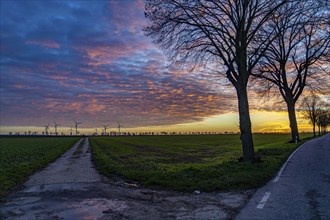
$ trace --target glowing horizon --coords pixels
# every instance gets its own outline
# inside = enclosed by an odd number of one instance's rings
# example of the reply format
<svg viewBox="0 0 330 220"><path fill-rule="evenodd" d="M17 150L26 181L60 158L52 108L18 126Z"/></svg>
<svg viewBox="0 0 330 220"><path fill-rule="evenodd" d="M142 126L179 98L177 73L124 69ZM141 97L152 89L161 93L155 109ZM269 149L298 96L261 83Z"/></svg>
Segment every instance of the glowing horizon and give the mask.
<svg viewBox="0 0 330 220"><path fill-rule="evenodd" d="M200 122L185 123L173 125L138 127L122 127L120 132L131 133L144 133L151 132L158 133L165 132L169 133L174 132L178 134L181 133L207 132L216 133L239 133L239 122L237 113L232 112L207 118ZM276 132L281 133L289 133L290 131L289 123L287 117L287 112L276 112L256 111L252 111L251 115L252 123L252 129L253 133L272 133ZM41 135L45 128L41 126L2 126L0 129L0 135L8 135L10 131L13 135L18 132L22 135L37 132L38 135ZM78 127L79 134L91 135L95 133L101 135L103 129L103 125L98 126L100 127L87 128L82 125ZM298 126L300 132L312 132L312 126L305 120L298 117ZM66 135L70 135L70 131L72 128L72 134L75 134L75 129L73 123L72 126L65 125L58 127L58 134L62 133ZM114 132L119 132L115 121L107 125L107 133ZM49 133L55 134L54 125L53 123L49 123ZM272 121L268 119L272 117Z"/></svg>

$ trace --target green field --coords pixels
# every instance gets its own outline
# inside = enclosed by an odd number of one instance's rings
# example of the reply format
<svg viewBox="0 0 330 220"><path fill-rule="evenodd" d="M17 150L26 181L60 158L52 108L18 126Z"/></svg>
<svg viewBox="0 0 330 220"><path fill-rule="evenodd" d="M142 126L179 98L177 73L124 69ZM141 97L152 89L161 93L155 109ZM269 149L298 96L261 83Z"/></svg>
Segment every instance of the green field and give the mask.
<svg viewBox="0 0 330 220"><path fill-rule="evenodd" d="M120 176L130 181L138 182L146 186L183 191L199 190L204 191L218 191L255 188L263 184L270 179L289 155L299 144L288 143L290 136L281 134L254 134L254 139L257 156L261 158L261 163L249 163L239 162L238 158L242 155L239 135L211 135L189 136L151 136L91 137L90 141L92 148L93 160L97 169L103 174L109 177ZM27 177L56 159L78 141L80 137L0 137L0 192L1 200L10 191L19 186L25 181ZM310 134L303 134L302 139L311 136Z"/></svg>
<svg viewBox="0 0 330 220"><path fill-rule="evenodd" d="M261 158L261 162L251 164L237 161L242 155L240 139L238 135L211 135L189 136L141 136L119 137L94 137L89 139L92 147L93 158L96 168L104 175L110 177L119 175L130 181L138 182L146 186L150 186L182 191L191 191L195 190L208 191L218 191L248 189L254 188L260 186L269 180L275 173L294 149L303 142L297 144L289 143L290 136L282 134L254 134L254 140L257 156ZM303 134L300 138L305 138L311 136L310 134Z"/></svg>
<svg viewBox="0 0 330 220"><path fill-rule="evenodd" d="M1 200L9 191L22 184L23 181L37 170L44 167L57 158L76 143L80 139L77 137L0 137L0 192Z"/></svg>

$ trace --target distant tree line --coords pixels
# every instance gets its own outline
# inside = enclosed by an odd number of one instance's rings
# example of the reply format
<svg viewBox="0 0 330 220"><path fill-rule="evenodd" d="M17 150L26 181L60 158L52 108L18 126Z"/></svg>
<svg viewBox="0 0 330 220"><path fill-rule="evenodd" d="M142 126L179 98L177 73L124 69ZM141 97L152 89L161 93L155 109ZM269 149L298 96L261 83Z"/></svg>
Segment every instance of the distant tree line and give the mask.
<svg viewBox="0 0 330 220"><path fill-rule="evenodd" d="M318 134L320 135L327 132L327 127L330 126L330 104L324 101L318 96L314 94L310 95L312 96L305 97L302 101L301 106L301 112L304 118L308 120L312 124L313 128L313 134L315 138L316 136L316 126L318 129Z"/></svg>

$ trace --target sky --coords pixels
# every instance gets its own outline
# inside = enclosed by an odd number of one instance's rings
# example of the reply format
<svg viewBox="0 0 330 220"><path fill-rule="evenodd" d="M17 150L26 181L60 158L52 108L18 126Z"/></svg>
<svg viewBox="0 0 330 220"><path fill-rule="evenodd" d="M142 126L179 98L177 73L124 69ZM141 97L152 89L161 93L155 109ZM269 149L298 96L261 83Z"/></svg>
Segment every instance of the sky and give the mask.
<svg viewBox="0 0 330 220"><path fill-rule="evenodd" d="M74 126L74 120L78 121L81 132L90 133L96 131L101 132L103 125L108 125L108 130L117 130L117 121L122 125L122 131L133 132L165 131L188 132L192 131L231 132L238 132L237 99L233 87L220 76L212 76L205 73L188 71L175 66L169 61L165 55L141 29L147 24L144 14L144 0L92 1L59 1L1 0L1 33L0 38L1 48L0 72L1 98L0 133L32 131L42 132L47 124L54 131L54 120L58 125L58 132L68 133L70 127ZM283 105L262 99L251 91L249 95L253 128L253 132L282 131L289 131L288 118ZM311 129L307 122L298 118L301 130Z"/></svg>

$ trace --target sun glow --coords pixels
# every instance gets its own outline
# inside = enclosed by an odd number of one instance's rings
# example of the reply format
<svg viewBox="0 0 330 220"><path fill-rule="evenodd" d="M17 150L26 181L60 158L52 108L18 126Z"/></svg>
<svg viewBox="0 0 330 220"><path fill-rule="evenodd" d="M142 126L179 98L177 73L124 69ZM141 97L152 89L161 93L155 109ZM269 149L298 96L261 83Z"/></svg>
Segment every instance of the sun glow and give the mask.
<svg viewBox="0 0 330 220"><path fill-rule="evenodd" d="M158 132L162 131L167 132L209 132L230 133L234 133L239 132L239 120L238 113L233 112L206 118L202 121L198 122L177 124L176 125L160 126L140 127L138 128L126 129L134 132L142 131L147 132L151 132L155 131ZM282 132L286 133L290 132L290 128L288 119L287 112L280 112L258 111L251 111L252 131L255 133L259 133ZM298 113L298 124L300 132L306 132L311 131L311 127L306 120L301 119Z"/></svg>

